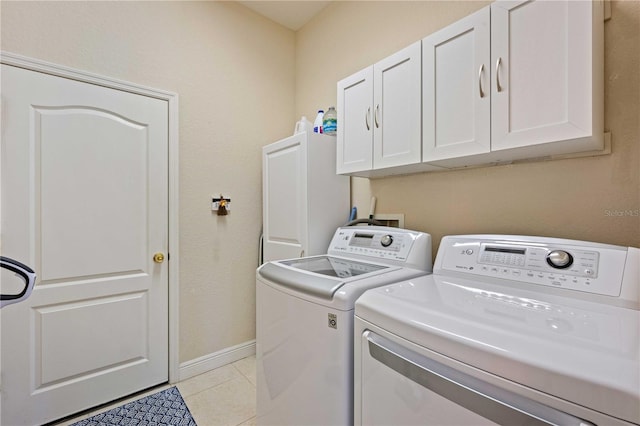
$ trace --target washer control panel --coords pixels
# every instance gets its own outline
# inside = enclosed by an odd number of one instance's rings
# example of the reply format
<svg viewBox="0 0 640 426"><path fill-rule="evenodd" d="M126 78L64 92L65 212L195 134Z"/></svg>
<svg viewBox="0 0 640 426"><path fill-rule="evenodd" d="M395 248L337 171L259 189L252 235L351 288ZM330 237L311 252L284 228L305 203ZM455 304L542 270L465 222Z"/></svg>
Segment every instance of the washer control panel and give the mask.
<svg viewBox="0 0 640 426"><path fill-rule="evenodd" d="M404 260L406 259L414 240L409 234L389 231L385 231L369 230L366 228L362 229L343 229L338 238L334 238L331 244L330 250L345 253L376 257L387 259Z"/></svg>
<svg viewBox="0 0 640 426"><path fill-rule="evenodd" d="M355 260L368 261L375 261L382 264L431 272L433 268L431 250L431 235L427 233L405 229L380 226L345 226L337 229L329 245L327 254L331 256L343 257Z"/></svg>
<svg viewBox="0 0 640 426"><path fill-rule="evenodd" d="M617 246L571 240L566 240L538 237L502 236L472 236L446 237L442 240L436 265L445 270L511 280L529 284L543 285L611 296L620 296L626 256L626 248Z"/></svg>
<svg viewBox="0 0 640 426"><path fill-rule="evenodd" d="M426 233L399 228L376 226L346 226L337 229L328 248L328 255L342 256L354 259L371 260L378 260L382 262L432 272L431 247L431 236Z"/></svg>

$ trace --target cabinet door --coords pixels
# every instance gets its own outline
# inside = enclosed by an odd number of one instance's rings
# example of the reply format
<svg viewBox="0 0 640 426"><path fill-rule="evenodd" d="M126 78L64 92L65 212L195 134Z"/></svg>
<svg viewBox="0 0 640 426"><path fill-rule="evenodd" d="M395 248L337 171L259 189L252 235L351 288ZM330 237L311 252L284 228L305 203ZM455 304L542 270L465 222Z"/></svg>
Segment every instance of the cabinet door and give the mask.
<svg viewBox="0 0 640 426"><path fill-rule="evenodd" d="M533 1L529 2L496 2L491 5L492 66L495 72L492 78L492 151L535 145L570 141L564 144L564 151L576 151L601 148L602 144L602 90L603 82L602 59L602 6L599 2L577 1ZM545 148L545 154L555 154L551 145Z"/></svg>
<svg viewBox="0 0 640 426"><path fill-rule="evenodd" d="M307 154L306 133L301 133L267 146L263 148L263 247L264 261L298 257L303 255L306 245L306 225L307 205L306 201L307 175L305 158Z"/></svg>
<svg viewBox="0 0 640 426"><path fill-rule="evenodd" d="M423 161L427 162L485 153L490 151L490 31L490 8L487 7L425 38L422 43L423 79Z"/></svg>
<svg viewBox="0 0 640 426"><path fill-rule="evenodd" d="M373 67L369 67L357 73L338 82L337 87L337 99L338 103L337 114L338 123L337 138L337 173L342 174L369 170L373 168L372 153L373 129L372 113L373 93Z"/></svg>
<svg viewBox="0 0 640 426"><path fill-rule="evenodd" d="M374 65L374 98L373 117L374 133L373 156L373 168L377 169L417 163L421 162L421 42L419 41L390 56Z"/></svg>

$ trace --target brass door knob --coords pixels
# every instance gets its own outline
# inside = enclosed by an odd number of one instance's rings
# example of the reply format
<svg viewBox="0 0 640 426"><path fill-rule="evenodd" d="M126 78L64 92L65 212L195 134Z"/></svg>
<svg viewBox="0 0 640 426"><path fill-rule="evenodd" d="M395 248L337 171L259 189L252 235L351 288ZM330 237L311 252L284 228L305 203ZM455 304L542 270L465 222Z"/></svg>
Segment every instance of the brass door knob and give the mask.
<svg viewBox="0 0 640 426"><path fill-rule="evenodd" d="M155 253L153 257L154 262L159 263L163 263L165 257L163 253Z"/></svg>

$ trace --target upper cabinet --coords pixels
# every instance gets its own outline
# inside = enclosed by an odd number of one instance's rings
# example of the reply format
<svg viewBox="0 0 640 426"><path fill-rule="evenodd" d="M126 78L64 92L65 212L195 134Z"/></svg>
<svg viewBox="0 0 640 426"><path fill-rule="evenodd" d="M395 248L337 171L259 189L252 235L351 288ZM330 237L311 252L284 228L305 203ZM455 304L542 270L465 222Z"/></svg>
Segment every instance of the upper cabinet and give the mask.
<svg viewBox="0 0 640 426"><path fill-rule="evenodd" d="M375 169L385 168L421 162L421 43L417 42L379 62L374 65L373 118L373 165Z"/></svg>
<svg viewBox="0 0 640 426"><path fill-rule="evenodd" d="M536 1L532 2L499 2L491 5L491 62L495 71L492 77L492 151L500 151L523 147L544 146L540 151L522 150L526 153L548 155L602 149L604 137L603 121L604 49L603 33L604 29L603 6L601 2L581 1Z"/></svg>
<svg viewBox="0 0 640 426"><path fill-rule="evenodd" d="M337 86L338 112L337 153L337 172L341 174L349 174L361 176L374 176L378 174L393 174L398 167L421 163L421 43L417 42L371 66L340 81Z"/></svg>
<svg viewBox="0 0 640 426"><path fill-rule="evenodd" d="M599 1L498 1L452 24L365 70L338 82L338 173L371 177L430 170L436 168L451 168L601 150L604 146L604 23L603 4ZM416 81L415 72L421 73L421 81ZM414 140L422 132L421 143Z"/></svg>
<svg viewBox="0 0 640 426"><path fill-rule="evenodd" d="M373 169L373 133L371 116L373 105L373 65L357 73L338 82L337 101L337 174L356 173Z"/></svg>
<svg viewBox="0 0 640 426"><path fill-rule="evenodd" d="M446 167L456 167L602 149L604 144L603 115L603 16L601 2L573 1L511 1L495 3L423 39L423 102L424 108L423 161Z"/></svg>
<svg viewBox="0 0 640 426"><path fill-rule="evenodd" d="M490 122L491 118L490 73L490 9L487 7L429 36L422 41L423 56L423 153L425 161L441 160L491 152L491 139Z"/></svg>

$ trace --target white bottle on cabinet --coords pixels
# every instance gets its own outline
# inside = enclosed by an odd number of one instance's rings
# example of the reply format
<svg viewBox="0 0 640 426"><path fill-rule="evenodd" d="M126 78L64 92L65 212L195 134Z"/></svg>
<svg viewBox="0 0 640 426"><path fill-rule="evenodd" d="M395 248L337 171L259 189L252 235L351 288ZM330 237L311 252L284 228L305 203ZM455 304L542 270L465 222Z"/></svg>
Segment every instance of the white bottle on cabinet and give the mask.
<svg viewBox="0 0 640 426"><path fill-rule="evenodd" d="M263 185L263 261L325 254L331 239L337 227L344 225L348 219L350 207L350 177L337 175L335 171L336 151L335 137L309 132L302 132L295 135L263 147L262 165Z"/></svg>

